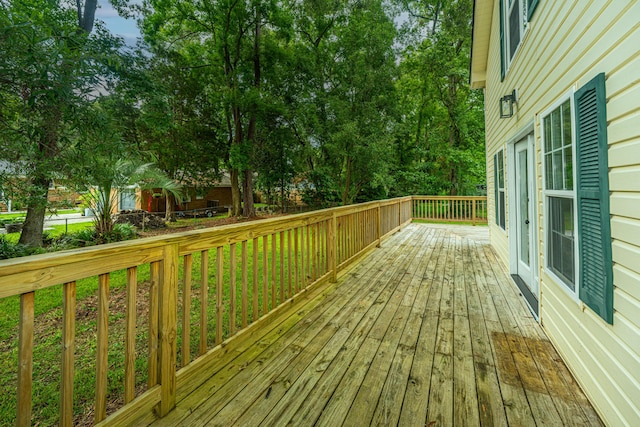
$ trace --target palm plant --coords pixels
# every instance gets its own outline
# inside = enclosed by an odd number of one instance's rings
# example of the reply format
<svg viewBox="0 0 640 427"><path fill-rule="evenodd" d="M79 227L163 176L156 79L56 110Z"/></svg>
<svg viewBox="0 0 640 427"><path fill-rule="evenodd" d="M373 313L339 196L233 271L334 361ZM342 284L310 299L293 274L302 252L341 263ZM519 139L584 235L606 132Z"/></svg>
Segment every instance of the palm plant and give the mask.
<svg viewBox="0 0 640 427"><path fill-rule="evenodd" d="M159 189L166 195L171 195L180 201L182 197L181 185L168 177L152 163L143 163L127 159L119 159L114 162L110 162L106 159L95 159L95 170L100 172L89 178L93 186L86 194L93 214L96 232L98 236L105 236L113 230L113 222L112 213L117 210L119 194L132 186L136 186L143 190L148 189Z"/></svg>

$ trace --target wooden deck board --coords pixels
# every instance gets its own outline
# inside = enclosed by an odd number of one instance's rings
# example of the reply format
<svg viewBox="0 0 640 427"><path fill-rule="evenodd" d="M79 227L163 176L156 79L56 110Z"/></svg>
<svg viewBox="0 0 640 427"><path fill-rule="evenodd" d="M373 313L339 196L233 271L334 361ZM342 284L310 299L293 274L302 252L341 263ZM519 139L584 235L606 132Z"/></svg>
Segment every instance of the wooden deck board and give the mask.
<svg viewBox="0 0 640 427"><path fill-rule="evenodd" d="M262 425L403 425L601 425L599 419L540 327L519 297L515 286L488 245L481 227L468 228L413 224L385 241L339 281L291 312L291 316L274 323L251 345L243 345L240 350L222 353L209 378L202 386L178 402L177 408L154 425L241 425L245 426Z"/></svg>

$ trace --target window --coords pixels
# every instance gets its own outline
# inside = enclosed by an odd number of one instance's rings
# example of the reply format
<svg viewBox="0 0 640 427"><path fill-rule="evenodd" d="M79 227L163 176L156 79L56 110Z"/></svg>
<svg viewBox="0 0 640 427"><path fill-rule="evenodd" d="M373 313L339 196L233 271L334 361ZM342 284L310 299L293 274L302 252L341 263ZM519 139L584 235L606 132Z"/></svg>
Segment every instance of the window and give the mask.
<svg viewBox="0 0 640 427"><path fill-rule="evenodd" d="M119 210L134 210L136 207L136 201L135 190L131 189L121 189L119 197Z"/></svg>
<svg viewBox="0 0 640 427"><path fill-rule="evenodd" d="M571 107L571 100L567 99L542 118L544 147L545 192L547 204L547 267L574 293L576 289L575 284L576 273L575 262L576 245L575 232L575 212L574 205L575 199L573 171L573 137Z"/></svg>
<svg viewBox="0 0 640 427"><path fill-rule="evenodd" d="M495 214L496 222L502 229L506 229L506 210L504 170L504 154L502 149L494 157L494 176L495 198L496 213Z"/></svg>
<svg viewBox="0 0 640 427"><path fill-rule="evenodd" d="M500 10L500 32L501 54L501 79L504 79L505 74L513 59L522 40L525 31L536 7L539 0L499 0Z"/></svg>

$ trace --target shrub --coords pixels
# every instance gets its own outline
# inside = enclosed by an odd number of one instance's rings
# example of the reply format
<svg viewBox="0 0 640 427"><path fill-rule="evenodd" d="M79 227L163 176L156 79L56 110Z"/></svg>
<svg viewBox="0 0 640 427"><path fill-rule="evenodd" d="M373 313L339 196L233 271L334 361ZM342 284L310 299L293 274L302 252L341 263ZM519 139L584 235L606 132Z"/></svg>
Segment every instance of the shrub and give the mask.
<svg viewBox="0 0 640 427"><path fill-rule="evenodd" d="M102 236L102 242L106 243L110 243L133 239L137 237L136 229L134 225L127 223L119 223L114 225L113 230L107 233Z"/></svg>
<svg viewBox="0 0 640 427"><path fill-rule="evenodd" d="M37 254L47 252L42 248L36 248L30 247L26 245L21 244L12 242L4 235L0 235L0 259L7 259L20 257Z"/></svg>

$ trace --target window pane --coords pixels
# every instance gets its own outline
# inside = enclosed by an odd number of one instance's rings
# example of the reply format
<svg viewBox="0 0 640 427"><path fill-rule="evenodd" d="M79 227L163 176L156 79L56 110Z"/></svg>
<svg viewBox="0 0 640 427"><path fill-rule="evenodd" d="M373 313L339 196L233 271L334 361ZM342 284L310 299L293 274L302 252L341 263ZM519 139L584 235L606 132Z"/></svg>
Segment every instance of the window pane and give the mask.
<svg viewBox="0 0 640 427"><path fill-rule="evenodd" d="M573 199L569 198L549 197L549 213L548 250L548 266L573 292L575 289L575 257L574 228Z"/></svg>
<svg viewBox="0 0 640 427"><path fill-rule="evenodd" d="M499 188L504 188L504 173L503 154L501 150L498 154L498 172Z"/></svg>
<svg viewBox="0 0 640 427"><path fill-rule="evenodd" d="M570 102L567 100L562 106L562 118L563 140L563 146L567 146L571 145L571 117Z"/></svg>
<svg viewBox="0 0 640 427"><path fill-rule="evenodd" d="M549 115L543 119L544 131L544 136L545 152L548 152L547 153L551 151L551 116Z"/></svg>
<svg viewBox="0 0 640 427"><path fill-rule="evenodd" d="M555 109L551 114L552 139L552 149L556 149L562 147L561 136L562 134L561 130L560 109Z"/></svg>
<svg viewBox="0 0 640 427"><path fill-rule="evenodd" d="M564 190L573 190L573 178L572 155L572 150L571 146L564 148L564 161L565 167L564 174L565 172L564 183Z"/></svg>
<svg viewBox="0 0 640 427"><path fill-rule="evenodd" d="M513 57L520 42L520 11L518 6L518 2L515 2L510 12L509 21L509 35L510 47L509 45L510 58L514 58Z"/></svg>
<svg viewBox="0 0 640 427"><path fill-rule="evenodd" d="M548 189L553 189L553 178L552 159L552 155L550 154L546 154L545 157L545 170L546 174L545 179L545 188Z"/></svg>
<svg viewBox="0 0 640 427"><path fill-rule="evenodd" d="M553 157L553 185L552 189L559 190L563 188L563 166L562 151L554 151L552 155Z"/></svg>
<svg viewBox="0 0 640 427"><path fill-rule="evenodd" d="M505 215L506 217L505 198L505 193L504 191L500 191L499 197L500 209L500 225L504 230L506 227L506 222Z"/></svg>

